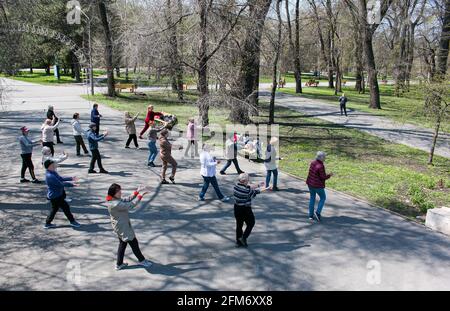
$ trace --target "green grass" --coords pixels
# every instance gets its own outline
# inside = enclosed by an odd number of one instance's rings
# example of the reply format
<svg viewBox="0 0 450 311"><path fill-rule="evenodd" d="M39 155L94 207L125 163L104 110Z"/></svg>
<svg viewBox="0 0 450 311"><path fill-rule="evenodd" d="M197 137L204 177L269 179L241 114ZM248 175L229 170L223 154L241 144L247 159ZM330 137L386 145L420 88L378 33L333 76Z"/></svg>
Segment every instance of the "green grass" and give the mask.
<svg viewBox="0 0 450 311"><path fill-rule="evenodd" d="M385 117L400 123L409 123L424 127L434 129L434 124L433 120L427 117L424 112L424 97L423 93L418 85L413 85L410 92L404 94L403 97L396 97L394 94L394 86L390 85L380 85L381 105L383 109L372 109L368 107L370 96L368 92L365 94L360 94L351 87L344 87L343 90L348 98L347 107L353 109ZM337 106L339 105L338 99L340 95L334 96L334 88L320 87L303 87L303 94L296 94L294 88L287 88L279 90L282 92L307 98L324 100ZM442 131L446 132L450 132L450 120L442 121Z"/></svg>
<svg viewBox="0 0 450 311"><path fill-rule="evenodd" d="M299 177L306 178L310 161L319 149L328 153L326 165L328 171L332 171L336 174L327 183L327 187L341 191L364 199L370 202L410 217L423 215L429 207L450 206L450 160L436 156L434 166L427 166L427 153L398 144L391 143L365 133L306 116L286 108L277 108L276 121L280 126L280 153L283 160L279 162L282 170ZM180 121L179 126L183 129L189 117L197 115L197 107L193 104L177 102L176 95L169 92L151 93L144 98L131 94L123 94L114 100L105 96L84 97L122 111L141 112L141 119L149 103L153 104L157 110L176 114ZM210 123L227 124L228 111L224 109L210 108ZM254 118L255 122L265 123L268 119L268 103L261 103L260 116ZM197 96L193 91L187 94L188 102L194 102Z"/></svg>
<svg viewBox="0 0 450 311"><path fill-rule="evenodd" d="M75 83L75 79L74 79L69 75L70 76L61 75L59 80L55 78L52 70L51 75L46 75L45 72L34 72L33 74L22 72L19 74L14 76L10 76L1 74L0 76L10 78L16 80L27 82L35 83L45 85L51 85L60 84Z"/></svg>

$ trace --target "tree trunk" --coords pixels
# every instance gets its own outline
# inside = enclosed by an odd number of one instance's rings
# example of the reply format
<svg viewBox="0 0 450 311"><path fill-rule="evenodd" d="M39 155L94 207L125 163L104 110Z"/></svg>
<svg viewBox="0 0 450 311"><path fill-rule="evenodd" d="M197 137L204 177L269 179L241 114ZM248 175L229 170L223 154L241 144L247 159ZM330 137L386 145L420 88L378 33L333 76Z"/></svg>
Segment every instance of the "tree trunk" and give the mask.
<svg viewBox="0 0 450 311"><path fill-rule="evenodd" d="M280 55L281 45L282 23L280 8L280 4L282 0L276 0L276 10L278 21L278 28L277 39L275 49L275 54L273 62L272 81L272 85L270 101L269 110L269 124L274 124L275 122L274 118L275 112L275 100L277 85L277 79L278 63Z"/></svg>
<svg viewBox="0 0 450 311"><path fill-rule="evenodd" d="M106 44L105 49L105 57L107 69L108 96L113 97L115 96L115 86L113 68L113 49L112 36L110 30L110 26L108 21L106 4L103 0L99 0L99 8L100 16L104 31Z"/></svg>
<svg viewBox="0 0 450 311"><path fill-rule="evenodd" d="M373 51L372 34L371 32L366 30L365 38L364 41L365 45L366 59L368 75L368 81L370 92L370 100L369 107L376 109L381 109L380 96L375 60Z"/></svg>
<svg viewBox="0 0 450 311"><path fill-rule="evenodd" d="M78 83L82 82L81 75L81 66L79 63L78 59L75 54L76 53L71 52L71 55L73 67L73 77L74 77L76 82Z"/></svg>
<svg viewBox="0 0 450 311"><path fill-rule="evenodd" d="M207 56L208 51L207 50L208 39L207 30L207 26L208 4L207 0L199 0L200 18L200 44L198 56L199 60L197 74L198 72L198 89L200 94L199 103L199 114L201 118L202 122L202 126L205 127L209 124L209 103L208 98L209 92L208 81L207 72L208 74L207 61L208 61Z"/></svg>
<svg viewBox="0 0 450 311"><path fill-rule="evenodd" d="M290 17L289 6L289 1L286 1L286 12L288 29L289 41L293 59L294 61L294 73L296 84L296 93L302 93L301 69L300 52L300 42L299 37L300 29L299 10L300 0L296 0L295 19L295 42L292 35L292 29Z"/></svg>
<svg viewBox="0 0 450 311"><path fill-rule="evenodd" d="M435 128L432 141L432 145L430 150L428 164L432 165L433 163L434 154L435 148L437 141L439 133L441 121L441 114L439 113L436 121Z"/></svg>
<svg viewBox="0 0 450 311"><path fill-rule="evenodd" d="M441 34L438 53L437 58L437 70L438 74L442 77L446 74L448 66L449 43L450 37L450 0L446 0L444 16Z"/></svg>
<svg viewBox="0 0 450 311"><path fill-rule="evenodd" d="M409 93L410 90L410 86L411 74L414 60L415 40L415 29L417 24L413 23L410 26L408 37L407 61L406 68L405 78L406 84L406 88Z"/></svg>
<svg viewBox="0 0 450 311"><path fill-rule="evenodd" d="M237 122L244 124L252 122L249 115L250 109L256 109L258 102L259 76L260 62L260 49L262 33L264 28L265 19L269 10L272 0L249 0L250 17L246 20L248 21L243 47L241 51L241 63L238 81L238 87L235 92L234 96L240 99L234 106L230 113L230 121Z"/></svg>

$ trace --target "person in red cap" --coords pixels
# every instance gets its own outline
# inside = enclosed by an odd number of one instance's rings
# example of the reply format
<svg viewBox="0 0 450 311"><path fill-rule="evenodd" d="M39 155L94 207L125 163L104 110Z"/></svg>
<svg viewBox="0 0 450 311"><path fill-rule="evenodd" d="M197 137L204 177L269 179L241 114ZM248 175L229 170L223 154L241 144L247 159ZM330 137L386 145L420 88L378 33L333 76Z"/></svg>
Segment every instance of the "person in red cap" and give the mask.
<svg viewBox="0 0 450 311"><path fill-rule="evenodd" d="M21 171L21 176L20 183L29 182L31 181L25 178L25 173L27 169L28 169L32 179L32 183L41 183L36 177L34 171L34 166L32 160L32 155L33 147L40 144L42 140L36 141L32 141L28 136L29 130L25 125L20 129L22 134L19 138L21 149L22 166Z"/></svg>

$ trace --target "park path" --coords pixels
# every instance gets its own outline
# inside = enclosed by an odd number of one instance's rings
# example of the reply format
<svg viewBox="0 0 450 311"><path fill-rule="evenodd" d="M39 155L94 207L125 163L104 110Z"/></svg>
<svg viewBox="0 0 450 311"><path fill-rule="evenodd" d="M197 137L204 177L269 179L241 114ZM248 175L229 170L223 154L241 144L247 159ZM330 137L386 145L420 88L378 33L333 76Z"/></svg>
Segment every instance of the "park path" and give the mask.
<svg viewBox="0 0 450 311"><path fill-rule="evenodd" d="M159 168L149 169L145 164L148 149L141 140L141 150L123 148L126 138L122 122L122 113L100 105L100 110L104 117L101 127L109 129L110 135L100 146L109 175L87 175L88 159L74 157L74 146L69 120L75 111L79 112L84 126L88 123L90 103L80 98L75 88L68 86L51 87L15 82L9 98L11 104L0 112L0 138L3 144L0 155L3 159L0 175L2 186L0 190L0 289L21 290L450 290L450 238L415 223L351 197L329 190L322 223L311 223L307 218L308 192L303 181L280 173L280 192L262 194L254 200L256 224L247 249L233 248L234 221L232 204L218 202L210 191L205 202L196 201L201 182L198 160L183 157L181 151L174 152L179 166L176 185L158 185ZM70 228L60 211L54 222L59 228L46 231L42 227L48 208L44 185L25 185L18 183L20 166L17 138L20 125L30 126L32 137L38 137L47 104L53 104L63 121L60 128L65 145L56 145L56 152L66 149L71 157L58 168L62 175L78 175L82 186L67 190L75 218L84 225L78 229ZM148 271L137 267L129 249L126 256L131 268L118 272L112 270L118 241L112 232L108 214L103 201L108 187L112 182L120 182L127 194L140 182L153 186L153 191L144 201L143 207L133 214L131 219L144 254L155 263ZM243 169L251 173L255 181L262 181L264 174L264 167L240 158ZM237 176L230 167L230 175L218 177L222 190L229 196ZM36 148L33 157L38 177L43 178L44 171L39 162L40 148Z"/></svg>
<svg viewBox="0 0 450 311"><path fill-rule="evenodd" d="M401 123L393 121L385 117L377 115L373 113L362 112L354 109L347 109L348 117L341 116L338 104L334 105L328 102L314 99L310 99L282 93L277 93L276 98L276 104L299 112L305 115L318 118L324 120L350 128L356 129L381 138L392 142L401 144L428 152L430 151L433 135L433 130L406 123ZM450 159L450 134L440 132L436 146L435 153L436 154ZM261 98L268 100L269 96L268 92L261 91Z"/></svg>

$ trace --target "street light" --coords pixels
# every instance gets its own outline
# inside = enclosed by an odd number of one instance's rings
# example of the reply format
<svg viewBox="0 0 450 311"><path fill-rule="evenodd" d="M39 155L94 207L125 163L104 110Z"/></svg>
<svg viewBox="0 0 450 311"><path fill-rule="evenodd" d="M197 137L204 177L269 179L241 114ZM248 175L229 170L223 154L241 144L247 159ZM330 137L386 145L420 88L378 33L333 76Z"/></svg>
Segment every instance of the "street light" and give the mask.
<svg viewBox="0 0 450 311"><path fill-rule="evenodd" d="M74 8L85 16L88 22L87 24L88 26L88 31L89 51L89 77L91 90L91 94L93 97L94 93L94 84L93 75L92 56L92 52L91 33L91 18L82 10L80 6L77 6Z"/></svg>

